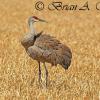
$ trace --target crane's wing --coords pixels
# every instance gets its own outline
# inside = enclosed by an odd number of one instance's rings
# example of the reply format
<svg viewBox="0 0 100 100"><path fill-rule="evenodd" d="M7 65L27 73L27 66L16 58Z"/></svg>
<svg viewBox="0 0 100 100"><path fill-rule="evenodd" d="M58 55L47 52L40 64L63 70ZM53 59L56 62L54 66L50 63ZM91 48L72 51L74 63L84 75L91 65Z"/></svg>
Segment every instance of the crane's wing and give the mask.
<svg viewBox="0 0 100 100"><path fill-rule="evenodd" d="M43 34L39 36L36 40L34 44L35 45L45 50L52 50L57 49L57 46L62 43L60 43L60 42L53 37L48 35Z"/></svg>
<svg viewBox="0 0 100 100"><path fill-rule="evenodd" d="M35 60L42 62L49 62L45 59L53 52L47 51L49 50L44 50L34 45L30 47L29 47L27 51L28 55Z"/></svg>
<svg viewBox="0 0 100 100"><path fill-rule="evenodd" d="M43 34L39 36L36 40L34 44L36 46L42 50L43 50L43 54L41 54L45 56L43 56L45 60L46 61L52 63L54 65L60 64L66 69L67 69L71 62L72 54L70 49L66 46L60 43L61 42L55 39L55 38L48 35Z"/></svg>
<svg viewBox="0 0 100 100"><path fill-rule="evenodd" d="M67 53L70 58L72 57L71 52L71 51L68 47L63 44L58 40L53 37L48 35L43 34L41 35L37 38L36 39L35 43L33 44L36 46L44 50L48 50L52 52L53 51L60 52L58 53L63 54Z"/></svg>

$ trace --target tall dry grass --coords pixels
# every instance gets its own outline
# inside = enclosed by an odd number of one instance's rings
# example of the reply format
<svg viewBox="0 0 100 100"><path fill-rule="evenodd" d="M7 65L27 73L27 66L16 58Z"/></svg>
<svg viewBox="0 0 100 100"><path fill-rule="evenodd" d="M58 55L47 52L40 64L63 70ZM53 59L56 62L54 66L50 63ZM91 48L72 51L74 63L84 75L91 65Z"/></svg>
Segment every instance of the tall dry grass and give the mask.
<svg viewBox="0 0 100 100"><path fill-rule="evenodd" d="M21 1L15 0L0 0L0 100L99 100L100 94L100 12L92 9L93 10L87 11L77 11L73 12L61 11L60 12L56 11L51 11L47 10L39 11L35 10L34 5L36 1L32 0L19 0ZM71 48L73 55L73 57L71 65L69 69L65 72L62 67L58 65L57 67L52 67L48 64L47 64L49 72L49 80L48 89L40 88L38 82L38 66L37 62L28 57L23 47L21 46L20 41L24 34L28 32L27 20L29 16L34 15L35 15L41 18L45 19L50 23L46 24L38 23L36 27L38 31L44 30L44 33L49 34L56 37L58 39L63 43L67 45ZM68 2L76 2L73 0L66 0L68 1L63 0L63 2L67 3ZM94 5L96 1L90 1L91 6L95 7L94 6ZM84 3L84 0L79 1L79 0L76 3L80 4ZM30 83L33 78L34 80L33 84L34 85L30 86ZM48 4L52 1L45 1L45 4Z"/></svg>

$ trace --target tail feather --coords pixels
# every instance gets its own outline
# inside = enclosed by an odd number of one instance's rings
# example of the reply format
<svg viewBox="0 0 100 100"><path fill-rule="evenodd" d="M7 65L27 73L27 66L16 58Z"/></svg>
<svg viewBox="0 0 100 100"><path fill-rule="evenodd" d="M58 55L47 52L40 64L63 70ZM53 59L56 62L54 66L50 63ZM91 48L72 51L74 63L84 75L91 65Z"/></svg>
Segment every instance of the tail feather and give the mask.
<svg viewBox="0 0 100 100"><path fill-rule="evenodd" d="M65 70L68 69L71 63L71 59L67 60L69 59L66 60L62 62L62 66Z"/></svg>
<svg viewBox="0 0 100 100"><path fill-rule="evenodd" d="M71 64L72 54L71 53L69 54L63 55L62 59L63 57L61 64L62 66L65 70L69 68L70 64ZM70 55L70 56L69 57L69 55Z"/></svg>

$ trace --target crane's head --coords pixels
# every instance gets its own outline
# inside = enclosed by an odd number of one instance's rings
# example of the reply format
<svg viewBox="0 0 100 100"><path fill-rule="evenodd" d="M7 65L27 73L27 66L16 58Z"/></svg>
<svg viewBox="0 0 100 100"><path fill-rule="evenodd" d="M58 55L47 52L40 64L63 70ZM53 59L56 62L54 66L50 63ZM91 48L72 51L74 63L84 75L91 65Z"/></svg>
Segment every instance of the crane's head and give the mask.
<svg viewBox="0 0 100 100"><path fill-rule="evenodd" d="M46 23L48 22L35 16L31 16L31 18L30 16L28 21L30 24L30 22L34 23L35 22L40 22L38 21L42 22L46 22Z"/></svg>

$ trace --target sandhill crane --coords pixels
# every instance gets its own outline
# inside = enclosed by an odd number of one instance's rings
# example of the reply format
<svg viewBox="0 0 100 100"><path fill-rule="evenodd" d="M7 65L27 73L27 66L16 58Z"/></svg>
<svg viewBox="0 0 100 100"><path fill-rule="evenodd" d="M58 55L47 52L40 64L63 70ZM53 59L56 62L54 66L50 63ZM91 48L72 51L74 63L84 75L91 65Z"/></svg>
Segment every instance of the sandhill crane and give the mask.
<svg viewBox="0 0 100 100"><path fill-rule="evenodd" d="M46 21L39 18L35 16L33 16L28 19L28 23L30 30L31 31L27 34L25 36L21 41L21 43L24 47L29 56L33 59L38 61L39 67L39 84L41 80L41 68L40 63L41 61L44 65L45 70L46 74L46 84L47 86L48 72L48 71L46 67L45 62L50 63L55 66L58 64L62 65L62 66L65 70L68 69L69 65L70 66L72 55L71 51L68 47L63 44L59 43L61 42L59 41L53 37L45 34L42 34L42 32L38 33L37 33L33 27L33 25L34 23L39 21L42 22L46 22Z"/></svg>

